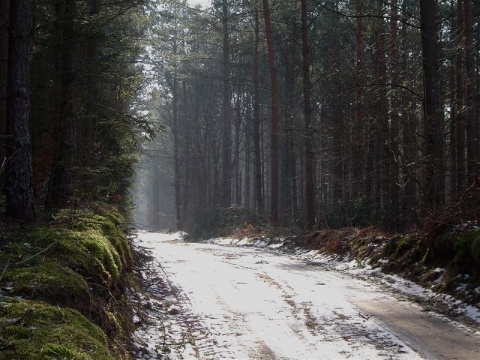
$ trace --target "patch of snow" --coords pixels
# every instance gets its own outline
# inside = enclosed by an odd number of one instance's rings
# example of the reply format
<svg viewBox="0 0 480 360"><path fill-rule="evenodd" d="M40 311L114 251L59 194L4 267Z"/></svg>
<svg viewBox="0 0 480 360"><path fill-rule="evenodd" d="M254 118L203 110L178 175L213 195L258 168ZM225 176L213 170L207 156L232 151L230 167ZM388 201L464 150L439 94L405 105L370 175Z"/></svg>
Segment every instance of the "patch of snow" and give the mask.
<svg viewBox="0 0 480 360"><path fill-rule="evenodd" d="M283 245L283 243L279 242L275 242L277 243L270 243L268 246L269 248L274 249L278 249L282 247Z"/></svg>
<svg viewBox="0 0 480 360"><path fill-rule="evenodd" d="M380 268L373 268L369 265L361 263L354 259L348 259L348 256L343 259L339 259L331 255L325 255L316 250L307 250L302 247L287 251L293 256L312 265L317 264L329 267L336 270L346 272L352 275L364 278L377 278L379 282L398 293L408 297L412 297L422 301L441 300L446 307L455 308L454 314L465 316L480 325L480 311L479 307L469 305L449 295L439 294L398 276L389 274L382 273ZM435 285L441 283L446 270L438 268L434 271L440 275L435 281ZM281 250L285 247L285 243L276 243L275 249ZM466 289L466 285L459 285L456 291L461 292ZM468 280L468 275L460 276L460 280ZM480 294L480 286L474 291ZM379 262L388 263L387 259ZM384 238L380 235L379 238Z"/></svg>

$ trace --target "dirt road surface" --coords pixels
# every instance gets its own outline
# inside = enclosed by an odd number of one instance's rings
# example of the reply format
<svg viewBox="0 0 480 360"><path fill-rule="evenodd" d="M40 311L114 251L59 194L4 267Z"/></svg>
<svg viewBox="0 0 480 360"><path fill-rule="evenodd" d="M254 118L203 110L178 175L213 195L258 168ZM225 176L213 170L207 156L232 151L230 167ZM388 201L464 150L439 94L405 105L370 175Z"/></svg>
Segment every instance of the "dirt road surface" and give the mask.
<svg viewBox="0 0 480 360"><path fill-rule="evenodd" d="M185 243L176 234L140 233L136 244L150 250L155 259L145 271L144 278L152 283L142 300L150 311L149 321L138 321L143 324L136 334L139 348L137 359L368 359L480 359L480 333L474 329L451 321L408 301L377 284L353 277L346 273L308 264L293 258L273 252L249 247L228 247L209 244Z"/></svg>

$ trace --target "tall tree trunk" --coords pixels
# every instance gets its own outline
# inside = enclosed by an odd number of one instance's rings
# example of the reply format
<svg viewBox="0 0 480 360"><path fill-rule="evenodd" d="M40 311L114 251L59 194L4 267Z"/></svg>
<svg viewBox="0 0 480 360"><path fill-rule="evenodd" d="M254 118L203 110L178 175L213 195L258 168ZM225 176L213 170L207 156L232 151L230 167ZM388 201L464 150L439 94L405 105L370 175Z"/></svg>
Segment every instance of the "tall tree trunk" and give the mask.
<svg viewBox="0 0 480 360"><path fill-rule="evenodd" d="M455 56L455 94L456 94L454 107L455 125L455 165L455 174L456 174L454 194L460 194L465 190L467 183L466 173L467 175L465 152L466 141L465 114L464 83L463 51L459 50L464 48L464 17L463 0L457 0L457 24L455 37L457 40L457 50Z"/></svg>
<svg viewBox="0 0 480 360"><path fill-rule="evenodd" d="M362 73L362 69L364 65L364 51L362 5L361 0L355 0L355 13L357 17L356 22L356 47L355 70L355 112L354 137L354 162L353 166L354 172L354 180L360 184L363 176L363 167L364 163L363 156L364 152L362 148L364 143L363 139L364 135L365 120L364 101L364 95ZM365 187L359 189L361 192Z"/></svg>
<svg viewBox="0 0 480 360"><path fill-rule="evenodd" d="M314 172L313 163L314 159L313 147L313 143L311 96L310 65L310 55L308 39L308 20L306 0L301 0L301 22L302 44L302 61L303 83L304 107L305 144L305 202L306 208L307 226L310 231L315 225L315 203L314 180Z"/></svg>
<svg viewBox="0 0 480 360"><path fill-rule="evenodd" d="M257 0L257 10L255 13L255 34L253 68L253 78L254 90L253 105L254 115L253 124L254 160L255 188L255 200L258 213L264 213L264 202L262 174L262 156L261 147L260 124L261 121L260 116L260 91L259 87L260 82L259 65L259 48L260 38L259 34L260 30L259 17L259 0Z"/></svg>
<svg viewBox="0 0 480 360"><path fill-rule="evenodd" d="M377 161L375 170L376 174L377 182L376 196L378 209L381 210L379 220L384 228L388 226L391 219L392 215L389 211L392 207L391 203L390 190L392 179L389 178L391 164L387 155L386 149L386 145L389 140L389 103L386 92L384 87L382 86L378 95L377 125L378 136L376 138L376 157ZM379 18L379 29L377 49L378 53L378 76L381 84L387 84L387 67L386 44L386 24L384 18ZM384 13L386 7L381 2L380 9L381 13Z"/></svg>
<svg viewBox="0 0 480 360"><path fill-rule="evenodd" d="M440 185L440 162L442 158L441 153L441 138L440 134L441 128L440 82L439 70L438 53L437 15L438 5L436 0L421 0L420 5L421 36L423 64L424 84L424 107L425 139L426 143L425 152L425 156L427 164L426 169L426 204L431 210L435 210L437 206L441 203L441 197L439 193Z"/></svg>
<svg viewBox="0 0 480 360"><path fill-rule="evenodd" d="M47 192L46 202L46 206L50 208L62 208L71 204L73 199L74 167L76 152L76 148L75 127L76 123L75 116L75 109L76 95L74 92L75 70L75 45L74 22L76 9L76 0L57 0L56 5L58 28L57 33L58 41L56 65L57 77L57 100L55 114L56 120L57 140L55 156Z"/></svg>
<svg viewBox="0 0 480 360"><path fill-rule="evenodd" d="M251 185L251 168L250 170L251 164L251 129L252 119L251 112L250 99L248 99L246 106L247 107L246 114L245 129L246 127L245 140L245 157L244 170L245 174L244 181L244 207L249 210L251 209L250 195Z"/></svg>
<svg viewBox="0 0 480 360"><path fill-rule="evenodd" d="M241 207L242 201L242 184L240 164L240 150L241 144L240 137L242 120L241 111L241 107L242 103L241 99L237 99L235 105L235 139L234 146L235 154L234 152L235 175L235 204Z"/></svg>
<svg viewBox="0 0 480 360"><path fill-rule="evenodd" d="M479 162L480 158L479 137L479 128L476 110L477 110L475 89L476 85L475 76L474 50L473 35L473 15L472 0L464 0L464 16L465 26L464 30L465 36L465 58L466 86L465 86L467 126L467 143L468 165L468 173L470 177L477 176L479 175Z"/></svg>
<svg viewBox="0 0 480 360"><path fill-rule="evenodd" d="M400 110L402 137L401 150L403 154L402 171L403 175L402 218L401 218L404 228L408 228L418 223L417 215L418 201L418 188L415 171L410 164L417 162L418 144L417 139L415 135L417 131L417 121L414 117L412 109L417 106L415 101L408 97L406 92L401 92L400 103ZM402 1L402 17L400 35L401 40L400 43L402 49L406 49L410 40L408 30L407 3ZM409 56L407 51L402 51L399 70L399 74L406 74L408 70L408 60Z"/></svg>
<svg viewBox="0 0 480 360"><path fill-rule="evenodd" d="M157 163L158 159L153 162L153 173L151 178L152 184L151 183L152 189L152 196L151 200L152 204L152 209L151 220L149 224L149 228L154 231L159 231L160 227L160 222L159 216L161 212L160 197L160 165Z"/></svg>
<svg viewBox="0 0 480 360"><path fill-rule="evenodd" d="M400 176L398 164L396 163L395 158L399 153L399 119L398 110L400 105L398 96L393 96L390 102L390 122L389 155L390 171L389 175L390 189L389 197L391 200L392 215L390 221L391 230L397 231L400 224L399 220L400 210L400 189L398 185ZM392 0L390 12L390 53L389 57L390 63L390 81L395 87L399 82L398 70L400 61L398 47L398 4L397 0ZM392 91L397 90L393 86Z"/></svg>
<svg viewBox="0 0 480 360"><path fill-rule="evenodd" d="M99 14L100 12L100 0L90 0L90 16L95 16Z"/></svg>
<svg viewBox="0 0 480 360"><path fill-rule="evenodd" d="M5 145L6 125L7 121L6 117L7 109L7 104L8 60L8 40L9 34L8 30L9 26L9 22L10 0L4 0L0 2L0 77L0 175L3 176L3 171L5 163Z"/></svg>
<svg viewBox="0 0 480 360"><path fill-rule="evenodd" d="M271 178L270 185L270 223L275 226L278 221L278 142L279 120L279 111L277 85L277 78L275 62L275 54L273 40L270 12L268 0L263 0L263 6L265 26L267 47L267 51L268 63L271 81L271 125L270 174Z"/></svg>
<svg viewBox="0 0 480 360"><path fill-rule="evenodd" d="M231 205L232 199L232 163L231 156L232 147L231 130L232 126L230 96L230 54L228 14L228 0L223 0L222 9L223 50L223 91L222 114L223 121L222 140L222 206L227 207Z"/></svg>
<svg viewBox="0 0 480 360"><path fill-rule="evenodd" d="M391 200L388 196L389 180L388 182L389 164L385 149L388 138L389 125L388 112L388 100L385 89L385 85L387 82L387 71L385 37L385 22L383 18L377 18L374 24L375 43L373 57L373 70L374 76L382 85L374 89L375 91L372 102L372 111L373 119L368 130L367 170L366 195L373 207L371 208L372 220L383 225L389 217L386 211L389 207L387 203ZM384 10L383 3L379 3L378 11L383 14Z"/></svg>
<svg viewBox="0 0 480 360"><path fill-rule="evenodd" d="M173 144L174 166L174 193L176 216L176 226L178 230L184 230L184 224L182 220L181 191L181 182L180 147L179 127L178 106L178 83L176 70L175 68L173 76L172 101L172 122ZM177 51L177 45L175 40L173 47L173 54L176 55Z"/></svg>
<svg viewBox="0 0 480 360"><path fill-rule="evenodd" d="M188 115L186 107L187 89L187 80L183 79L179 84L182 88L179 92L178 103L179 107L177 109L178 113L177 118L177 123L179 131L179 136L181 136L179 143L179 160L181 185L180 186L180 213L181 215L180 222L184 227L188 229L194 219L194 215L189 211L192 205L191 196L193 187L191 185L195 180L190 174L192 167L191 151L190 144L192 143L187 122L188 122L187 117Z"/></svg>
<svg viewBox="0 0 480 360"><path fill-rule="evenodd" d="M345 153L344 153L346 141L345 138L345 127L343 115L341 109L340 81L338 75L340 51L338 42L334 42L331 47L332 55L331 73L334 74L331 81L328 86L333 88L327 90L332 93L332 105L331 107L332 127L330 146L332 149L331 169L332 175L332 210L338 214L342 213L345 202Z"/></svg>
<svg viewBox="0 0 480 360"><path fill-rule="evenodd" d="M99 88L99 81L97 68L98 56L98 47L95 34L90 37L86 45L86 55L89 68L87 75L86 73L87 95L85 109L86 114L83 123L83 142L80 151L84 165L88 167L92 158L91 150L95 149L97 117L98 115ZM89 15L92 17L97 17L100 12L100 0L90 0L90 6Z"/></svg>
<svg viewBox="0 0 480 360"><path fill-rule="evenodd" d="M5 190L7 215L17 220L28 222L34 221L31 157L31 149L29 128L30 104L30 77L31 67L33 5L31 0L16 0L11 3L10 16L9 50L8 63L8 79L7 122L6 126L7 140L6 156L7 155Z"/></svg>
<svg viewBox="0 0 480 360"><path fill-rule="evenodd" d="M296 75L296 60L297 36L297 24L296 20L297 8L297 1L294 1L294 10L289 22L290 31L285 58L285 77L284 81L285 85L284 97L285 101L284 110L284 128L283 161L281 161L282 173L280 191L281 209L285 216L284 220L292 222L298 214L297 203L297 190L296 167L295 152L294 129L294 110L295 98L294 94Z"/></svg>

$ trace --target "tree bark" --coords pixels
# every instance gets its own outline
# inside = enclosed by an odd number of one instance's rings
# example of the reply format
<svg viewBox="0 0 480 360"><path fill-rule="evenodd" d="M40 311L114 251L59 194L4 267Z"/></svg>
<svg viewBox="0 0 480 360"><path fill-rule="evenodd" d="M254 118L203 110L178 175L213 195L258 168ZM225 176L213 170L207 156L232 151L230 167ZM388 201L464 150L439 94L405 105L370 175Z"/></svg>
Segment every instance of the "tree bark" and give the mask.
<svg viewBox="0 0 480 360"><path fill-rule="evenodd" d="M253 84L254 88L253 101L253 107L254 113L253 126L254 160L255 188L255 201L257 210L260 214L264 212L264 206L262 166L262 158L260 134L260 125L261 121L260 116L260 92L259 85L260 81L259 66L259 48L260 38L259 34L260 30L259 19L258 0L257 1L257 10L255 13L255 30L253 69Z"/></svg>
<svg viewBox="0 0 480 360"><path fill-rule="evenodd" d="M34 221L31 157L31 148L29 128L30 104L30 81L31 63L33 6L31 0L16 0L11 3L10 14L10 31L9 36L8 83L7 118L6 130L7 134L6 154L7 156L5 190L7 215L14 219L26 222Z"/></svg>
<svg viewBox="0 0 480 360"><path fill-rule="evenodd" d="M438 9L436 0L420 0L421 35L424 81L424 112L425 134L426 182L426 204L430 210L435 210L437 206L441 203L441 197L439 193L440 183L441 139L440 134L441 126L440 81L438 58L438 40L436 14Z"/></svg>
<svg viewBox="0 0 480 360"><path fill-rule="evenodd" d="M280 207L281 211L284 216L282 220L292 223L298 215L297 202L297 184L295 146L294 133L294 112L295 100L296 62L296 52L298 38L297 31L297 1L294 1L292 12L293 13L287 21L290 30L286 47L286 54L284 60L285 69L284 84L285 88L284 93L285 104L284 105L284 122L285 124L283 133L284 139L282 157L280 162L281 170L280 199Z"/></svg>
<svg viewBox="0 0 480 360"><path fill-rule="evenodd" d="M408 97L406 93L402 91L399 103L400 107L401 126L402 134L401 150L403 154L402 171L403 175L402 208L402 213L401 220L405 229L418 224L417 213L418 209L418 186L415 171L410 164L417 162L417 155L419 151L419 145L415 135L417 131L417 121L413 114L414 114L413 108L416 108L416 101ZM407 22L408 16L407 6L406 2L402 2L402 17L400 33L400 45L402 49L406 49L410 41ZM408 60L409 56L406 51L402 51L400 62L400 74L406 74L409 67Z"/></svg>
<svg viewBox="0 0 480 360"><path fill-rule="evenodd" d="M247 105L245 125L246 130L245 139L245 157L244 170L245 174L244 181L244 207L249 210L251 209L250 203L251 177L251 132L252 119L251 112L250 100L248 100Z"/></svg>
<svg viewBox="0 0 480 360"><path fill-rule="evenodd" d="M466 140L465 115L464 82L464 70L463 63L464 55L462 50L464 46L464 17L463 0L457 0L457 23L455 36L457 40L457 49L455 56L455 94L456 94L454 106L455 126L455 167L454 171L456 175L454 194L460 194L466 189L467 181L466 175L467 173L465 153Z"/></svg>
<svg viewBox="0 0 480 360"><path fill-rule="evenodd" d="M472 0L464 0L464 16L465 26L464 30L465 36L465 67L466 79L465 92L467 124L467 139L468 173L470 178L479 175L479 161L480 157L479 138L479 126L476 112L477 106L476 107L475 89L476 85L475 72L474 49L473 36L473 15Z"/></svg>
<svg viewBox="0 0 480 360"><path fill-rule="evenodd" d="M395 231L402 227L399 221L400 209L400 188L398 185L400 176L398 164L394 159L399 153L399 120L398 110L400 106L399 96L393 96L390 102L390 122L389 153L390 172L389 176L390 188L390 192L389 196L391 200L392 215L390 218L390 228ZM399 83L399 65L400 63L398 47L398 4L397 0L392 0L390 14L390 53L389 57L390 63L390 81L393 85L391 89L393 91L397 90L393 87Z"/></svg>
<svg viewBox="0 0 480 360"><path fill-rule="evenodd" d="M355 0L355 13L357 17L356 22L356 47L355 70L355 109L354 140L353 148L354 152L353 175L353 180L362 185L362 180L365 169L364 167L365 161L363 160L365 151L363 150L365 142L364 140L365 122L364 95L364 90L363 73L362 69L364 65L364 39L363 28L362 5L362 0ZM358 187L360 191L364 191L368 185L364 183L364 187Z"/></svg>
<svg viewBox="0 0 480 360"><path fill-rule="evenodd" d="M240 166L241 131L242 118L241 109L242 103L242 99L237 99L235 105L235 112L234 110L235 118L235 130L234 153L235 179L235 204L241 207L242 201L242 176Z"/></svg>
<svg viewBox="0 0 480 360"><path fill-rule="evenodd" d="M313 149L312 128L311 86L310 73L310 56L308 38L308 20L306 0L301 0L301 22L302 44L302 61L303 83L304 111L305 143L305 201L307 222L307 226L310 231L315 225L315 203L314 180L314 169L313 165L314 157Z"/></svg>
<svg viewBox="0 0 480 360"><path fill-rule="evenodd" d="M62 208L71 205L73 200L74 166L76 151L75 124L76 126L75 111L76 94L74 92L75 70L75 45L74 22L76 10L76 0L58 0L56 4L57 16L57 32L58 40L56 52L57 94L55 114L56 120L57 141L55 155L50 178L46 200L46 208Z"/></svg>
<svg viewBox="0 0 480 360"><path fill-rule="evenodd" d="M86 59L90 68L86 76L86 82L88 94L85 107L86 115L82 125L83 125L83 133L84 139L80 151L84 164L87 168L92 158L91 153L95 146L97 133L96 133L98 110L99 94L100 96L99 85L99 76L97 68L98 56L99 51L96 37L95 34L88 39L88 42L85 46ZM97 17L100 13L100 0L91 0L90 3L89 15L92 17Z"/></svg>
<svg viewBox="0 0 480 360"><path fill-rule="evenodd" d="M5 159L5 145L6 125L7 121L6 117L7 109L7 104L8 60L8 45L9 31L8 33L9 23L10 0L4 0L0 2L0 77L0 174L3 174L3 170Z"/></svg>
<svg viewBox="0 0 480 360"><path fill-rule="evenodd" d="M232 146L231 132L232 126L230 97L230 54L228 14L228 4L227 0L223 0L222 7L223 50L223 91L222 114L223 121L222 140L222 206L227 207L231 206L232 200L232 162L231 158Z"/></svg>
<svg viewBox="0 0 480 360"><path fill-rule="evenodd" d="M181 203L181 177L180 154L179 120L178 113L178 83L176 70L175 68L173 76L172 101L172 112L173 122L172 126L174 166L174 198L176 213L176 224L177 230L184 230L184 225L182 217L183 216ZM173 54L176 55L177 51L177 45L175 40L173 47Z"/></svg>
<svg viewBox="0 0 480 360"><path fill-rule="evenodd" d="M275 54L273 42L272 29L269 5L268 0L263 0L263 6L265 25L267 48L268 65L270 74L271 84L271 119L270 168L270 174L271 178L270 187L270 223L275 226L278 222L278 142L279 120L279 111L277 85L277 76L275 62Z"/></svg>

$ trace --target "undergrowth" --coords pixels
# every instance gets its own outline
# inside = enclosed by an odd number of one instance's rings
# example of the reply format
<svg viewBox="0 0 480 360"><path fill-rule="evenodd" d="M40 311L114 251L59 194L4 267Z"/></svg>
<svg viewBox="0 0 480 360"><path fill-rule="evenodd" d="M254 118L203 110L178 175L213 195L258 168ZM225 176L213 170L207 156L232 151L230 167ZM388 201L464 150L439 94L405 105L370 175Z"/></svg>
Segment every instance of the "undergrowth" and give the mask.
<svg viewBox="0 0 480 360"><path fill-rule="evenodd" d="M247 233L251 234L260 232L265 225L264 219L243 207L233 206L228 208L218 208L207 211L200 216L196 221L194 227L191 231L189 237L190 240L198 240L219 237L228 236L233 234L238 236Z"/></svg>

